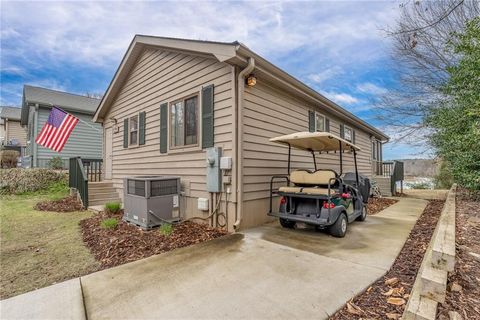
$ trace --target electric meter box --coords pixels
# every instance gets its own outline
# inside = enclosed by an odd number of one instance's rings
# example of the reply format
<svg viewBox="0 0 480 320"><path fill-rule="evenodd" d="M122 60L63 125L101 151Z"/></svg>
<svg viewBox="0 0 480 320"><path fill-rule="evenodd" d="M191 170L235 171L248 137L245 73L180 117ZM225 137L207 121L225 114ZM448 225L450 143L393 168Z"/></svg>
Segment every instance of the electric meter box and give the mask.
<svg viewBox="0 0 480 320"><path fill-rule="evenodd" d="M220 157L221 159L222 149L219 147L211 147L206 150L206 154L207 160L206 158L207 174L207 191L216 193L221 192L222 185L221 180Z"/></svg>
<svg viewBox="0 0 480 320"><path fill-rule="evenodd" d="M224 156L220 158L220 169L223 170L231 170L232 168L232 159L233 158Z"/></svg>

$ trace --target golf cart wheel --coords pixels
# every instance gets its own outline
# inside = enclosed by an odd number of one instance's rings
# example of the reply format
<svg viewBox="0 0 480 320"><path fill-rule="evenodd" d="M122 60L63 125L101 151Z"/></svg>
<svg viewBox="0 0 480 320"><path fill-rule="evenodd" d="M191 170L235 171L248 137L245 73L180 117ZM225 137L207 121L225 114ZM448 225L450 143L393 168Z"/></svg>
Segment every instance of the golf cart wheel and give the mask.
<svg viewBox="0 0 480 320"><path fill-rule="evenodd" d="M329 227L329 231L332 236L342 238L344 237L347 231L347 229L348 221L345 213L341 213L343 214L340 214L337 220L334 224Z"/></svg>
<svg viewBox="0 0 480 320"><path fill-rule="evenodd" d="M364 205L363 204L362 213L359 217L358 216L356 220L359 221L365 221L367 217L367 207Z"/></svg>
<svg viewBox="0 0 480 320"><path fill-rule="evenodd" d="M282 227L286 228L293 229L296 223L295 221L291 221L286 219L280 218L279 219L280 223Z"/></svg>

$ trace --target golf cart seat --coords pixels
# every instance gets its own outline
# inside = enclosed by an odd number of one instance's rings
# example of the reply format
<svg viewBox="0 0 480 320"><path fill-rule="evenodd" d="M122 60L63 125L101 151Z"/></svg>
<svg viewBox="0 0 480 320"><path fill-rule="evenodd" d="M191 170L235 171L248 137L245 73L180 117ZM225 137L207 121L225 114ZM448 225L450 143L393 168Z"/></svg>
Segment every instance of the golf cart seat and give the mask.
<svg viewBox="0 0 480 320"><path fill-rule="evenodd" d="M306 170L297 170L292 172L289 177L290 182L296 186L287 186L279 188L279 192L286 193L292 193L315 194L313 195L323 194L328 195L328 185L332 182L331 179L337 178L337 174L335 171L327 169L320 169L313 172ZM336 192L338 187L337 181L331 185L331 192Z"/></svg>

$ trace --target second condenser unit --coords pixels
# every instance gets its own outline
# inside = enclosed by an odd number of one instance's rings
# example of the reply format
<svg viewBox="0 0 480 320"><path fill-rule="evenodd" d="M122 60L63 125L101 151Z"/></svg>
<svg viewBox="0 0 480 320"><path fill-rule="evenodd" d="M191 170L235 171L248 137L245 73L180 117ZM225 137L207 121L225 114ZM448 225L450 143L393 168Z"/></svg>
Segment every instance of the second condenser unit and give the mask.
<svg viewBox="0 0 480 320"><path fill-rule="evenodd" d="M124 178L124 213L123 220L137 225L145 229L149 229L165 223L180 221L180 178L171 176L137 176Z"/></svg>

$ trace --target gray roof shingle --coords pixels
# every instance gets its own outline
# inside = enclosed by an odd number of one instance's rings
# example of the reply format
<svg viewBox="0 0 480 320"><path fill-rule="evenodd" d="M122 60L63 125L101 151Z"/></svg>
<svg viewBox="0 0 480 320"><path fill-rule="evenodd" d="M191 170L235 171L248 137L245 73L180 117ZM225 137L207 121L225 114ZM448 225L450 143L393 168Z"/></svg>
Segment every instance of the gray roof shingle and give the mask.
<svg viewBox="0 0 480 320"><path fill-rule="evenodd" d="M7 118L13 120L20 120L21 116L21 108L17 107L11 107L3 106L1 107L0 108L0 118L5 119Z"/></svg>
<svg viewBox="0 0 480 320"><path fill-rule="evenodd" d="M94 114L101 100L98 99L70 93L26 85L24 87L24 100L28 103L36 103L51 106L56 106L71 111L75 111L90 114Z"/></svg>

